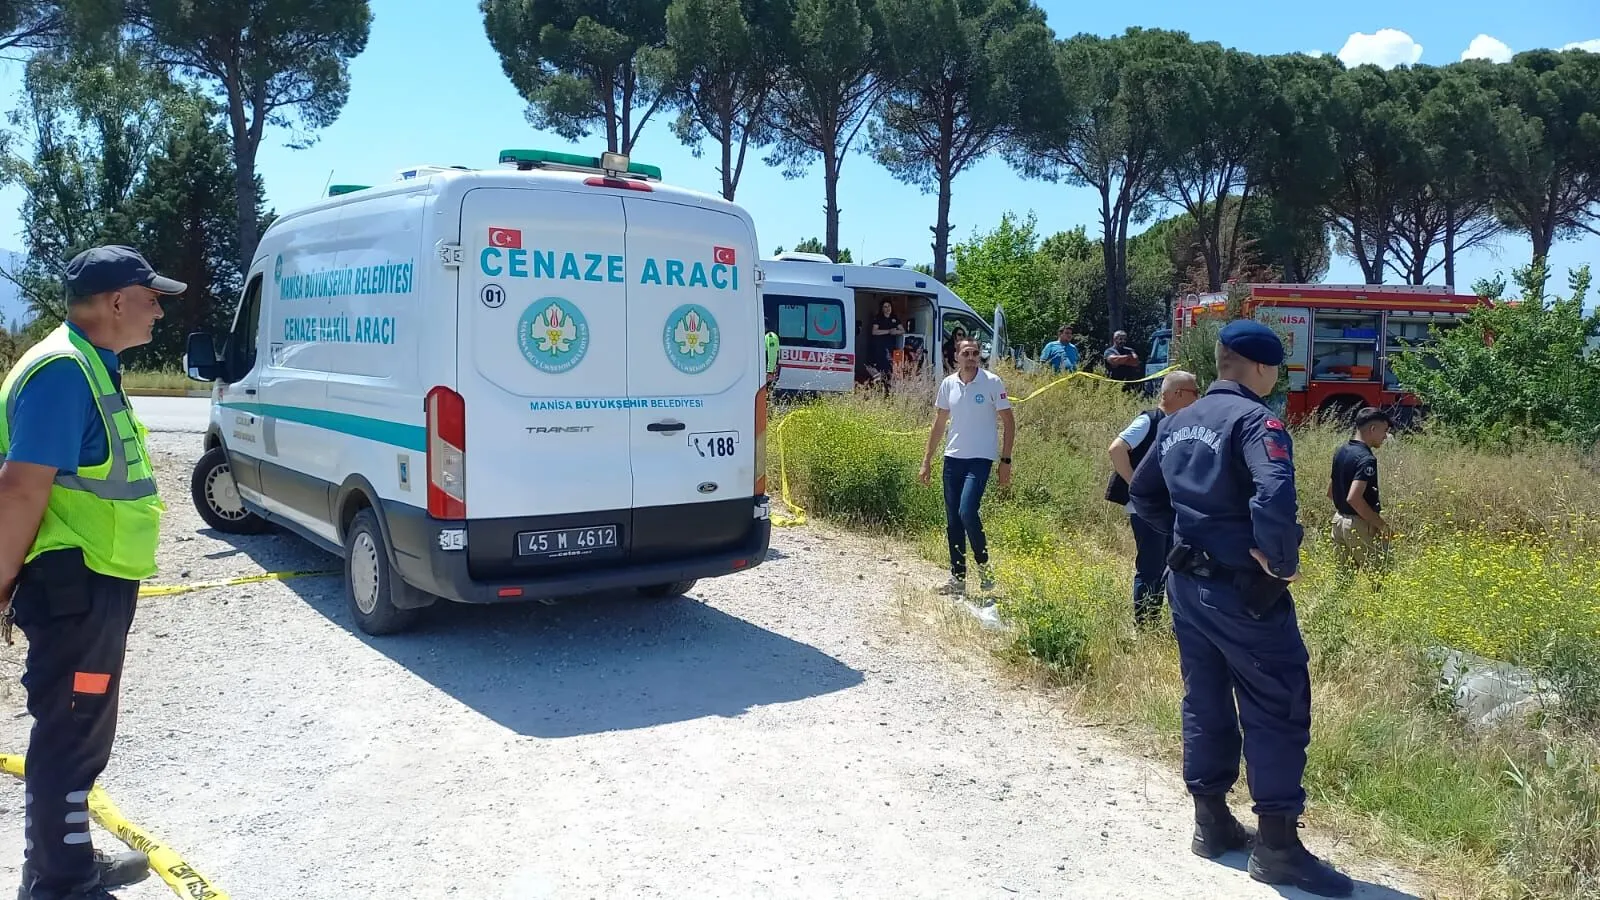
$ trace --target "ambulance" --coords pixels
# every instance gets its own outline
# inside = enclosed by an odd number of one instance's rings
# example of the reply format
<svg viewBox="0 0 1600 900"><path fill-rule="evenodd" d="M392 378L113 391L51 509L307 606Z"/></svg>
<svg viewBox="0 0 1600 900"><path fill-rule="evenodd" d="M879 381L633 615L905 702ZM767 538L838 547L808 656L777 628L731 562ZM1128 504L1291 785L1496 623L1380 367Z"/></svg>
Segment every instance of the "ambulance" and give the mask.
<svg viewBox="0 0 1600 900"><path fill-rule="evenodd" d="M1006 354L1004 312L997 307L992 320L987 322L939 280L905 266L905 259L890 258L869 265L835 264L826 255L791 251L763 260L762 307L766 332L778 334L780 351L776 393L807 394L850 391L857 382L869 379L871 323L887 301L906 331L892 340L892 360L901 376L909 373L938 380L951 372L944 362L943 346L957 329L978 339L987 365Z"/></svg>
<svg viewBox="0 0 1600 900"><path fill-rule="evenodd" d="M325 199L276 219L262 237L229 333L190 335L185 364L191 378L213 383L209 430L190 485L199 514L217 531L238 535L279 526L342 558L344 585L357 627L371 635L402 631L439 598L472 604L540 600L630 588L652 598L680 597L699 580L745 571L764 561L771 533L765 483L766 402L756 233L750 216L735 203L662 183L660 170L611 153L598 157L508 149L497 168L416 167L388 184L336 186Z"/></svg>

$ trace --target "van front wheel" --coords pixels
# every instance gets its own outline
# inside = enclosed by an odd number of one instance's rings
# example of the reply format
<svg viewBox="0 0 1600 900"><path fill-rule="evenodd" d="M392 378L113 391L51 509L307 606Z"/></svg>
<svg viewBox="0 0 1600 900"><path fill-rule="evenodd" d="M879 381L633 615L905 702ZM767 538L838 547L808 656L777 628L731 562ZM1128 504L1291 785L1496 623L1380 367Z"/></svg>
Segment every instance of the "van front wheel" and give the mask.
<svg viewBox="0 0 1600 900"><path fill-rule="evenodd" d="M269 529L271 523L246 509L231 472L228 455L221 445L205 452L195 466L191 479L191 496L198 513L210 528L222 533L243 535L263 533Z"/></svg>
<svg viewBox="0 0 1600 900"><path fill-rule="evenodd" d="M404 631L417 621L418 609L402 608L392 601L396 593L411 590L391 567L388 551L375 515L369 507L356 514L347 532L345 540L345 588L351 611L360 630L369 635L386 635Z"/></svg>
<svg viewBox="0 0 1600 900"><path fill-rule="evenodd" d="M639 588L638 591L642 596L653 599L664 599L678 597L690 592L697 583L697 580L685 580L659 585L652 585Z"/></svg>

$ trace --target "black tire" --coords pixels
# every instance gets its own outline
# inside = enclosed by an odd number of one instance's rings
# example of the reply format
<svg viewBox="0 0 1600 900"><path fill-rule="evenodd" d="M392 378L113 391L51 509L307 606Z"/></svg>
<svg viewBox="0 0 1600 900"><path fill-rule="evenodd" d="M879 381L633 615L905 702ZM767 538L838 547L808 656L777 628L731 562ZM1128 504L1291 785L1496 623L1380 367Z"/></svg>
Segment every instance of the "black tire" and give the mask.
<svg viewBox="0 0 1600 900"><path fill-rule="evenodd" d="M653 599L665 599L679 597L691 591L697 583L697 580L685 580L659 585L652 585L639 588L638 593L642 596Z"/></svg>
<svg viewBox="0 0 1600 900"><path fill-rule="evenodd" d="M396 606L394 598L416 590L402 580L391 566L389 552L375 514L369 506L357 512L345 536L344 588L349 607L360 631L370 635L385 635L398 633L411 627L419 617L420 609Z"/></svg>
<svg viewBox="0 0 1600 900"><path fill-rule="evenodd" d="M263 533L271 527L270 522L245 509L231 474L228 456L224 448L217 446L207 451L196 464L191 479L191 496L198 512L209 527L222 533L246 535Z"/></svg>

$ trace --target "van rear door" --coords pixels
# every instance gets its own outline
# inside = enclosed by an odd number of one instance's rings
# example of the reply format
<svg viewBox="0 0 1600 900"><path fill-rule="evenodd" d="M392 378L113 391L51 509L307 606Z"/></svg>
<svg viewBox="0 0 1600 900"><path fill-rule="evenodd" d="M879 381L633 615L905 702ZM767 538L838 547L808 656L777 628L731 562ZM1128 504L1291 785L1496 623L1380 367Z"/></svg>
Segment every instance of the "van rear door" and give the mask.
<svg viewBox="0 0 1600 900"><path fill-rule="evenodd" d="M464 399L466 428L465 469L466 507L469 519L524 517L628 510L633 505L627 397L628 311L622 200L609 193L479 187L465 194L460 241L468 257L460 269L458 391Z"/></svg>
<svg viewBox="0 0 1600 900"><path fill-rule="evenodd" d="M754 234L745 220L728 213L648 198L626 198L628 282L627 376L633 405L630 430L635 526L633 551L636 559L676 544L683 549L702 549L744 538L752 524L750 503L756 476L755 404L764 374L763 336L755 272L757 253Z"/></svg>
<svg viewBox="0 0 1600 900"><path fill-rule="evenodd" d="M847 392L853 388L856 366L855 349L852 345L855 333L851 321L854 315L854 290L840 286L777 284L768 283L762 290L766 328L777 333L780 340L779 389L791 390Z"/></svg>

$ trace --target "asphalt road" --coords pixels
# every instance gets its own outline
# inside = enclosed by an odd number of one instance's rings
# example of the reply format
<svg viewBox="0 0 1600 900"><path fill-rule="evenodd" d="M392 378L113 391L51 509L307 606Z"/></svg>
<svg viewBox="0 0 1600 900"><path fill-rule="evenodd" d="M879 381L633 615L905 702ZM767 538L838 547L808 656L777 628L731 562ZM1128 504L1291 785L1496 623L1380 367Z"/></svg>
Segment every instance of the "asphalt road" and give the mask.
<svg viewBox="0 0 1600 900"><path fill-rule="evenodd" d="M133 410L152 432L177 432L204 433L209 419L210 398L166 397L132 397Z"/></svg>

